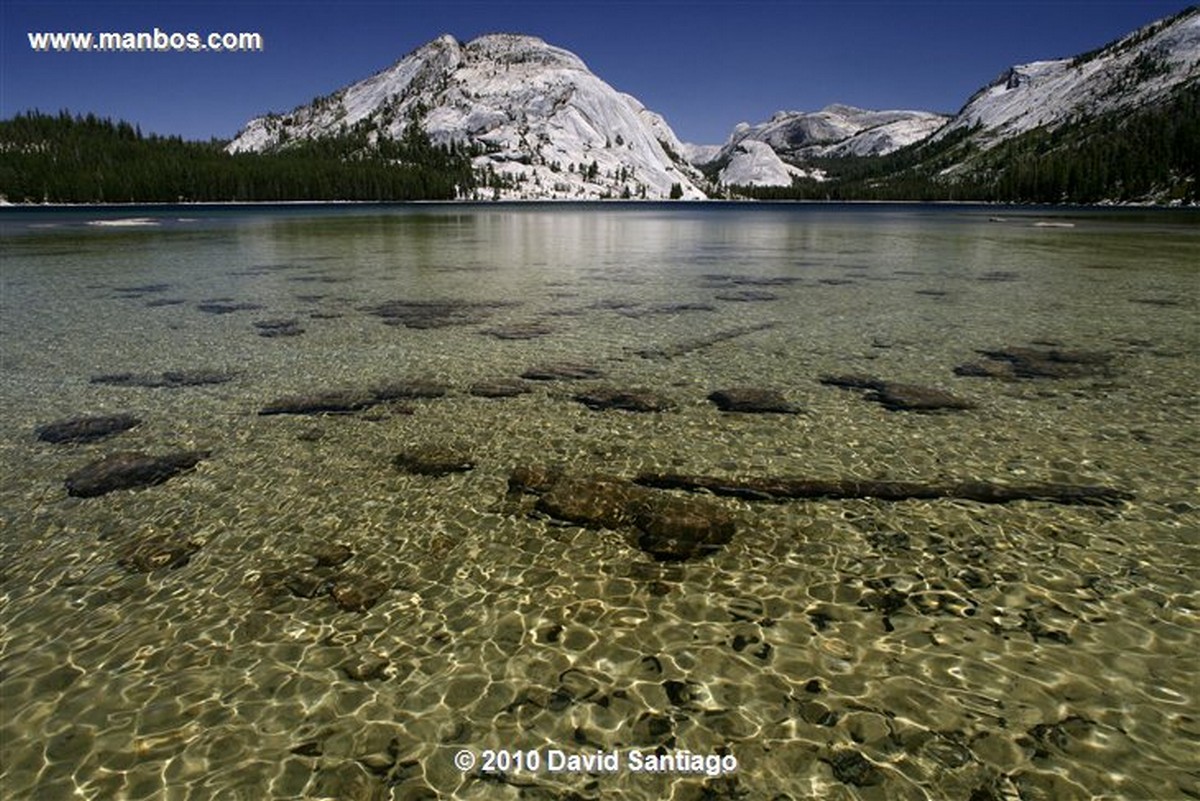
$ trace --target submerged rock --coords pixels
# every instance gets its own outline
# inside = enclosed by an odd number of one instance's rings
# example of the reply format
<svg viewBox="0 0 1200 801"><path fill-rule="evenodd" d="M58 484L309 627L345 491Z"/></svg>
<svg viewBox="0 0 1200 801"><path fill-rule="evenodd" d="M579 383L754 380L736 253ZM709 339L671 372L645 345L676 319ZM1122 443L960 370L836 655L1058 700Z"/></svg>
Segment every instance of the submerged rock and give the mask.
<svg viewBox="0 0 1200 801"><path fill-rule="evenodd" d="M180 473L192 468L211 454L207 451L180 451L157 456L142 453L128 452L116 453L88 464L68 476L65 483L69 495L79 497L95 497L115 490L157 485Z"/></svg>
<svg viewBox="0 0 1200 801"><path fill-rule="evenodd" d="M361 410L373 404L377 400L373 394L356 390L334 390L307 394L281 397L269 403L259 411L259 415L298 414L327 414L348 413Z"/></svg>
<svg viewBox="0 0 1200 801"><path fill-rule="evenodd" d="M138 374L129 372L97 375L90 378L90 383L129 387L158 388L177 388L221 384L233 380L235 373L213 369L201 368L165 371L160 374Z"/></svg>
<svg viewBox="0 0 1200 801"><path fill-rule="evenodd" d="M569 362L558 362L528 369L520 376L525 379L541 381L564 380L582 380L595 379L604 377L604 372L595 366L585 364Z"/></svg>
<svg viewBox="0 0 1200 801"><path fill-rule="evenodd" d="M386 678L390 662L386 657L374 654L366 654L357 656L342 664L341 669L348 678L358 681L368 681Z"/></svg>
<svg viewBox="0 0 1200 801"><path fill-rule="evenodd" d="M690 311L705 311L709 312L716 311L717 307L709 303L697 302L679 302L658 304L644 307L634 306L617 310L620 315L634 319L638 319L658 315L673 315Z"/></svg>
<svg viewBox="0 0 1200 801"><path fill-rule="evenodd" d="M487 398L506 398L528 393L532 390L529 385L522 381L514 379L500 379L495 381L479 382L472 385L467 392L473 396Z"/></svg>
<svg viewBox="0 0 1200 801"><path fill-rule="evenodd" d="M508 493L526 493L541 494L551 489L564 475L563 469L557 466L539 465L524 465L513 468L508 479Z"/></svg>
<svg viewBox="0 0 1200 801"><path fill-rule="evenodd" d="M126 296L135 297L147 294L153 294L165 292L171 288L171 285L167 283L154 283L141 285L121 287L114 287L114 291Z"/></svg>
<svg viewBox="0 0 1200 801"><path fill-rule="evenodd" d="M118 559L119 565L133 572L149 572L162 569L177 569L184 566L190 561L190 556L200 547L193 543L165 537L158 537L138 543L125 551Z"/></svg>
<svg viewBox="0 0 1200 801"><path fill-rule="evenodd" d="M298 570L282 577L283 584L291 594L297 597L308 599L315 598L329 590L329 583L326 577L311 572Z"/></svg>
<svg viewBox="0 0 1200 801"><path fill-rule="evenodd" d="M333 584L330 592L337 605L345 611L361 612L371 608L388 589L387 585L379 581L361 576L346 575L338 578Z"/></svg>
<svg viewBox="0 0 1200 801"><path fill-rule="evenodd" d="M299 325L298 319L294 318L287 319L275 319L256 321L253 326L258 330L258 335L267 338L299 336L304 333L305 329Z"/></svg>
<svg viewBox="0 0 1200 801"><path fill-rule="evenodd" d="M456 449L435 445L426 445L411 448L393 457L393 464L402 471L412 474L430 476L442 476L457 472L465 472L474 468L476 463L470 455Z"/></svg>
<svg viewBox="0 0 1200 801"><path fill-rule="evenodd" d="M262 304L250 302L241 302L215 301L200 302L197 306L198 310L206 313L220 315L243 311L260 310L264 308Z"/></svg>
<svg viewBox="0 0 1200 801"><path fill-rule="evenodd" d="M1119 488L1100 485L1074 485L1050 483L1019 485L1008 485L982 481L933 481L929 482L771 476L743 479L669 473L644 473L635 478L636 483L649 487L698 491L756 501L774 501L805 498L849 499L871 498L886 501L922 499L957 498L985 503L1008 503L1014 501L1041 501L1069 505L1110 505L1133 499L1132 493Z"/></svg>
<svg viewBox="0 0 1200 801"><path fill-rule="evenodd" d="M830 766L835 778L842 783L861 787L874 786L882 783L884 779L883 773L869 760L857 751L846 748L840 748L833 751L828 758L820 758Z"/></svg>
<svg viewBox="0 0 1200 801"><path fill-rule="evenodd" d="M715 391L707 397L723 412L800 414L802 410L786 400L780 392L774 389L743 387L737 387Z"/></svg>
<svg viewBox="0 0 1200 801"><path fill-rule="evenodd" d="M976 408L974 403L960 398L941 389L917 385L891 382L885 382L883 386L868 395L868 399L877 401L890 410L916 411L921 412L955 410L965 410Z"/></svg>
<svg viewBox="0 0 1200 801"><path fill-rule="evenodd" d="M650 490L620 477L601 475L567 475L560 468L543 466L519 466L512 471L509 480L509 494L530 493L538 495L536 510L554 519L591 528L632 529L637 548L661 561L680 561L709 555L729 543L737 529L732 516L720 505L708 500L678 496Z"/></svg>
<svg viewBox="0 0 1200 801"><path fill-rule="evenodd" d="M413 329L433 329L461 325L477 324L486 320L498 309L516 304L500 301L481 302L452 299L417 301L394 300L361 309L379 317L388 325L403 326Z"/></svg>
<svg viewBox="0 0 1200 801"><path fill-rule="evenodd" d="M729 302L741 302L745 303L758 302L770 302L778 299L779 295L775 293L763 290L757 290L748 289L721 293L714 296L718 300Z"/></svg>
<svg viewBox="0 0 1200 801"><path fill-rule="evenodd" d="M661 412L672 408L671 402L650 390L642 389L600 388L574 395L573 399L594 410L615 409L634 412Z"/></svg>
<svg viewBox="0 0 1200 801"><path fill-rule="evenodd" d="M632 524L633 520L632 503L648 494L646 490L620 478L594 475L590 476L562 477L552 482L538 500L536 509L556 519L589 527L618 528Z"/></svg>
<svg viewBox="0 0 1200 801"><path fill-rule="evenodd" d="M866 399L878 402L893 411L914 411L923 412L970 409L975 407L974 403L960 398L941 389L919 385L886 381L875 377L856 374L835 376L824 376L819 379L822 384L857 390L867 390Z"/></svg>
<svg viewBox="0 0 1200 801"><path fill-rule="evenodd" d="M516 323L499 326L484 330L483 333L502 340L530 340L554 333L555 329L549 325L533 322L535 323Z"/></svg>
<svg viewBox="0 0 1200 801"><path fill-rule="evenodd" d="M126 431L140 424L141 420L130 414L123 413L114 415L94 416L83 416L59 421L38 427L35 432L40 440L53 443L73 443L95 441Z"/></svg>
<svg viewBox="0 0 1200 801"><path fill-rule="evenodd" d="M641 533L637 540L639 548L661 561L679 561L708 555L732 541L736 528L733 517L722 507L712 502L694 498L685 498L663 493L654 493L640 498L632 508L634 523Z"/></svg>
<svg viewBox="0 0 1200 801"><path fill-rule="evenodd" d="M341 564L353 557L354 553L349 547L341 543L332 542L320 545L312 554L317 567L333 567Z"/></svg>
<svg viewBox="0 0 1200 801"><path fill-rule="evenodd" d="M987 358L988 362L963 364L954 369L955 374L963 376L1015 379L1064 379L1098 377L1108 377L1112 375L1112 355L1104 352L1061 349L1055 346L1041 348L1029 347L1016 347L976 351Z"/></svg>

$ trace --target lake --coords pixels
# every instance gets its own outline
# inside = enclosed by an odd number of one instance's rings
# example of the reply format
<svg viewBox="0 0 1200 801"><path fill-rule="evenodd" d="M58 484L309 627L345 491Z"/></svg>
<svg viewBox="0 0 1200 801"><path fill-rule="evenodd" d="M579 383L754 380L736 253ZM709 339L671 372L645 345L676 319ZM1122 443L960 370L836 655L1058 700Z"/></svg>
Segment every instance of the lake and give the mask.
<svg viewBox="0 0 1200 801"><path fill-rule="evenodd" d="M945 206L707 203L0 209L0 786L11 799L542 798L1135 799L1200 797L1200 594L1200 420L1200 212ZM118 453L191 455L142 469L143 487L115 488L81 469ZM772 487L822 480L847 491L783 498ZM1063 485L1107 488L1108 496L1047 498ZM720 397L768 406L772 412L724 411L709 396ZM1031 498L983 503L995 488L1034 488ZM711 491L649 488L653 480L686 479ZM80 416L117 416L117 422L44 428Z"/></svg>

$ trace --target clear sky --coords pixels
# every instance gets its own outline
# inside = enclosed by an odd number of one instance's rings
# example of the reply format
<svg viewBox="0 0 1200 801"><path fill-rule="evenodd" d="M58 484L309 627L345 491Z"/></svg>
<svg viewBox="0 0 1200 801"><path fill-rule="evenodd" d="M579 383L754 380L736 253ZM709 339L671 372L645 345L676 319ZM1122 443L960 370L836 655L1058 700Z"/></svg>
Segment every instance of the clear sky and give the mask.
<svg viewBox="0 0 1200 801"><path fill-rule="evenodd" d="M91 112L136 123L145 131L202 139L232 137L247 120L268 111L285 111L378 71L443 32L464 40L489 32L527 33L575 52L604 80L664 115L681 139L698 143L721 143L736 123L763 121L778 109L815 110L836 101L868 108L910 108L954 113L975 90L1013 64L1071 55L1100 46L1146 23L1184 9L1189 3L1150 0L760 0L756 2L479 2L460 0L422 2L275 0L126 2L61 0L0 0L0 118L25 110ZM153 31L168 32L260 32L266 49L250 53L38 53L29 48L29 31Z"/></svg>

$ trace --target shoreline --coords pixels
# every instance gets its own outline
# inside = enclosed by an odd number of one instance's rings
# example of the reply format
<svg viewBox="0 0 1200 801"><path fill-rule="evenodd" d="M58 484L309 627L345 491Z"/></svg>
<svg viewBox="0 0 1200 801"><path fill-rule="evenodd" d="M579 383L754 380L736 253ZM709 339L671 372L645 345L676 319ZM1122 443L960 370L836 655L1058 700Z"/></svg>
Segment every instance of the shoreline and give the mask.
<svg viewBox="0 0 1200 801"><path fill-rule="evenodd" d="M192 201L178 202L138 201L114 203L26 203L0 202L0 213L9 210L133 209L211 208L215 209L258 208L448 206L541 206L632 207L676 205L691 206L699 205L824 206L931 206L1024 209L1093 210L1124 209L1177 211L1200 210L1200 203L1192 204L1133 203L1057 204L966 200L854 200L773 199L765 200L751 198L686 200L644 199L583 200L563 198L523 198L494 200L417 200L395 201L333 200L268 201Z"/></svg>

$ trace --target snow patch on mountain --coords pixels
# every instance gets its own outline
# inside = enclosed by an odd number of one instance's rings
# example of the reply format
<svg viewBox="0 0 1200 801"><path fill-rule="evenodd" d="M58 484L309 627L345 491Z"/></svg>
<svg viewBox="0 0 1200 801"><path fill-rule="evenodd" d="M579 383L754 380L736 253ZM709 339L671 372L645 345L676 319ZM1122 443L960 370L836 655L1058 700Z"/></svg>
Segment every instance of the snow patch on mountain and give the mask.
<svg viewBox="0 0 1200 801"><path fill-rule="evenodd" d="M414 120L436 144L477 145L486 151L473 162L479 172L494 177L487 197L531 199L594 199L604 197L667 198L675 187L683 198L703 198L701 174L684 159L685 149L663 118L627 94L620 93L591 73L579 56L530 36L494 33L461 45L453 36L443 35L375 75L283 115L269 115L252 120L227 148L232 152L285 149L290 141L336 134L340 129L362 123L373 124L379 133L399 138Z"/></svg>

